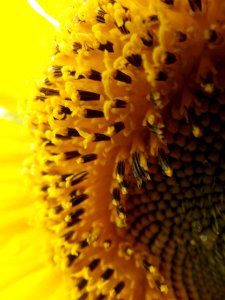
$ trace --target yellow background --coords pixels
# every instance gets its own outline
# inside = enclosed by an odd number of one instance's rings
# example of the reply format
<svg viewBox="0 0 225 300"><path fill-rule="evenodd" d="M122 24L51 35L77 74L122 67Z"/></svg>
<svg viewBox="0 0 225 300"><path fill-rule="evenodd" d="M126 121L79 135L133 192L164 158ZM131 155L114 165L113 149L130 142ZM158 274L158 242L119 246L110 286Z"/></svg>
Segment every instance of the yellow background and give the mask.
<svg viewBox="0 0 225 300"><path fill-rule="evenodd" d="M32 9L26 0L1 1L0 14L0 97L0 105L3 105L8 108L13 109L14 102L13 99L24 96L28 90L29 82L33 80L38 74L45 63L49 59L53 49L49 46L53 44L55 28L46 20ZM47 13L57 19L59 14L69 1L66 0L38 0Z"/></svg>

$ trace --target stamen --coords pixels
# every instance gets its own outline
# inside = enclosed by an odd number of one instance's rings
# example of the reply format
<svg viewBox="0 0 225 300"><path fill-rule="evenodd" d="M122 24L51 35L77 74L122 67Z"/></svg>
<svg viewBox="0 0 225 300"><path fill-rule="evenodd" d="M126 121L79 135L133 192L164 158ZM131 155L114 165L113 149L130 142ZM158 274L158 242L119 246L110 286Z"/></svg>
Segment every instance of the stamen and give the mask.
<svg viewBox="0 0 225 300"><path fill-rule="evenodd" d="M184 33L180 31L176 31L175 33L175 37L176 41L181 42L183 42L187 40L187 35Z"/></svg>
<svg viewBox="0 0 225 300"><path fill-rule="evenodd" d="M100 95L97 93L92 92L84 90L77 90L78 93L81 101L91 101L100 100Z"/></svg>
<svg viewBox="0 0 225 300"><path fill-rule="evenodd" d="M126 58L129 63L136 67L140 67L142 64L142 59L140 55L138 54L134 54L130 56L129 56Z"/></svg>
<svg viewBox="0 0 225 300"><path fill-rule="evenodd" d="M119 294L125 286L125 283L122 281L118 283L114 288L116 294Z"/></svg>
<svg viewBox="0 0 225 300"><path fill-rule="evenodd" d="M94 133L94 137L93 141L95 142L104 141L109 141L110 139L110 137L104 134L98 133Z"/></svg>
<svg viewBox="0 0 225 300"><path fill-rule="evenodd" d="M167 157L164 151L165 150L159 149L158 154L159 162L162 168L162 169L168 177L171 177L173 173L172 168L171 168Z"/></svg>
<svg viewBox="0 0 225 300"><path fill-rule="evenodd" d="M112 201L114 206L115 204L115 206L119 204L120 202L120 193L119 189L115 188L114 187L112 194Z"/></svg>
<svg viewBox="0 0 225 300"><path fill-rule="evenodd" d="M161 0L162 2L168 5L173 5L174 4L174 0Z"/></svg>
<svg viewBox="0 0 225 300"><path fill-rule="evenodd" d="M85 292L85 293L81 295L82 296L77 299L79 300L83 300L87 299L88 295L89 294Z"/></svg>
<svg viewBox="0 0 225 300"><path fill-rule="evenodd" d="M110 268L106 269L106 270L101 276L103 280L107 280L111 277L114 272L114 270Z"/></svg>
<svg viewBox="0 0 225 300"><path fill-rule="evenodd" d="M153 44L153 35L149 32L147 32L147 38L142 37L141 39L143 43L146 47L151 47Z"/></svg>
<svg viewBox="0 0 225 300"><path fill-rule="evenodd" d="M45 96L58 96L59 95L59 91L54 89L46 88L42 87L40 90L40 92L45 94Z"/></svg>
<svg viewBox="0 0 225 300"><path fill-rule="evenodd" d="M117 99L115 99L114 104L113 102L112 108L125 108L127 106L127 102L123 100Z"/></svg>
<svg viewBox="0 0 225 300"><path fill-rule="evenodd" d="M27 0L27 1L32 8L39 14L43 17L49 22L56 28L58 28L60 24L59 23L58 21L44 11L44 10L36 0Z"/></svg>
<svg viewBox="0 0 225 300"><path fill-rule="evenodd" d="M118 181L119 182L123 181L125 172L125 163L124 161L120 161L117 163L116 172L116 177Z"/></svg>
<svg viewBox="0 0 225 300"><path fill-rule="evenodd" d="M87 118L100 118L104 117L104 113L102 111L90 109L86 109L84 112L84 117Z"/></svg>
<svg viewBox="0 0 225 300"><path fill-rule="evenodd" d="M100 6L98 9L98 10L96 18L97 21L101 23L105 23L105 18L104 17L106 13Z"/></svg>
<svg viewBox="0 0 225 300"><path fill-rule="evenodd" d="M95 70L91 69L90 75L88 77L89 79L97 81L101 81L101 73Z"/></svg>
<svg viewBox="0 0 225 300"><path fill-rule="evenodd" d="M202 8L202 4L201 0L188 0L190 6L193 12L194 10L195 12L196 6L201 12Z"/></svg>
<svg viewBox="0 0 225 300"><path fill-rule="evenodd" d="M117 70L115 74L114 79L128 84L132 82L131 77L123 72L119 70Z"/></svg>
<svg viewBox="0 0 225 300"><path fill-rule="evenodd" d="M114 52L113 47L113 43L109 41L108 40L106 44L100 44L99 48L98 49L102 51L107 50L109 52Z"/></svg>
<svg viewBox="0 0 225 300"><path fill-rule="evenodd" d="M84 278L82 278L78 284L78 289L81 290L87 285L88 282L89 281Z"/></svg>
<svg viewBox="0 0 225 300"><path fill-rule="evenodd" d="M106 296L105 295L101 293L101 294L97 296L96 300L102 300L106 299Z"/></svg>
<svg viewBox="0 0 225 300"><path fill-rule="evenodd" d="M88 266L90 271L94 271L99 264L100 263L100 259L98 258L93 260L92 260Z"/></svg>
<svg viewBox="0 0 225 300"><path fill-rule="evenodd" d="M72 197L71 202L73 207L80 204L87 199L88 199L88 195L86 194L82 194L80 195L74 195L76 196Z"/></svg>
<svg viewBox="0 0 225 300"><path fill-rule="evenodd" d="M80 246L82 249L86 248L89 244L87 240L88 239L85 239L80 242Z"/></svg>

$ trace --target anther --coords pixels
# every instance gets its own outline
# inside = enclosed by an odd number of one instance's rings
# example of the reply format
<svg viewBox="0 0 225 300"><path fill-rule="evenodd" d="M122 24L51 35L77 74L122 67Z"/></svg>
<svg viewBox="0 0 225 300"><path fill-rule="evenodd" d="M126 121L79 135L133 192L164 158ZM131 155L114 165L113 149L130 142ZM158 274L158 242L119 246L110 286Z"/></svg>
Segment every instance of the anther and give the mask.
<svg viewBox="0 0 225 300"><path fill-rule="evenodd" d="M151 115L146 122L146 124L150 131L156 135L160 141L162 141L164 136L163 134L163 130L161 130L165 127L164 126L163 124L159 123L156 122L154 117L155 116Z"/></svg>
<svg viewBox="0 0 225 300"><path fill-rule="evenodd" d="M77 157L81 155L80 154L78 151L66 151L68 152L64 152L65 158L67 160L69 160Z"/></svg>
<svg viewBox="0 0 225 300"><path fill-rule="evenodd" d="M46 192L48 190L49 186L47 185L45 185L41 187L41 191L44 192Z"/></svg>
<svg viewBox="0 0 225 300"><path fill-rule="evenodd" d="M80 43L76 42L74 42L72 48L75 53L78 53L78 49L79 51L82 47L82 45Z"/></svg>
<svg viewBox="0 0 225 300"><path fill-rule="evenodd" d="M156 268L150 263L145 259L143 261L143 265L146 270L151 273L154 274L156 273Z"/></svg>
<svg viewBox="0 0 225 300"><path fill-rule="evenodd" d="M215 30L211 29L209 29L205 31L204 34L205 39L210 43L214 43L218 38L218 36Z"/></svg>
<svg viewBox="0 0 225 300"><path fill-rule="evenodd" d="M83 294L78 298L76 299L79 300L86 300L88 297L88 293L86 292Z"/></svg>
<svg viewBox="0 0 225 300"><path fill-rule="evenodd" d="M158 16L154 14L155 15L151 15L149 18L149 19L151 22L155 22L159 21L159 20Z"/></svg>
<svg viewBox="0 0 225 300"><path fill-rule="evenodd" d="M101 73L95 70L91 69L90 74L88 76L89 79L96 81L101 81Z"/></svg>
<svg viewBox="0 0 225 300"><path fill-rule="evenodd" d="M126 217L126 214L124 209L121 205L117 205L116 207L116 211L119 218L123 221L125 221Z"/></svg>
<svg viewBox="0 0 225 300"><path fill-rule="evenodd" d="M63 140L69 139L73 137L80 137L80 135L78 131L76 129L72 128L68 128L67 130L67 134L63 135L63 134L56 133L55 136L55 138Z"/></svg>
<svg viewBox="0 0 225 300"><path fill-rule="evenodd" d="M102 300L106 299L106 295L105 295L101 293L101 294L98 295L96 299L97 300Z"/></svg>
<svg viewBox="0 0 225 300"><path fill-rule="evenodd" d="M125 163L124 161L120 161L117 163L116 170L116 178L118 182L119 182L123 181L125 172Z"/></svg>
<svg viewBox="0 0 225 300"><path fill-rule="evenodd" d="M58 96L59 95L59 91L54 89L46 88L42 87L40 90L41 93L45 94L45 96Z"/></svg>
<svg viewBox="0 0 225 300"><path fill-rule="evenodd" d="M35 100L45 101L46 97L42 96L35 96Z"/></svg>
<svg viewBox="0 0 225 300"><path fill-rule="evenodd" d="M100 118L104 117L104 113L102 111L90 109L85 109L84 112L84 117L87 118Z"/></svg>
<svg viewBox="0 0 225 300"><path fill-rule="evenodd" d="M196 10L196 6L201 12L202 8L202 1L200 0L188 0L190 6L193 12Z"/></svg>
<svg viewBox="0 0 225 300"><path fill-rule="evenodd" d="M184 33L180 31L176 31L175 33L175 37L176 41L181 42L183 42L187 40L187 35Z"/></svg>
<svg viewBox="0 0 225 300"><path fill-rule="evenodd" d="M66 241L72 240L70 239L73 237L74 231L70 231L66 233L62 236Z"/></svg>
<svg viewBox="0 0 225 300"><path fill-rule="evenodd" d="M72 114L72 111L67 107L61 105L60 107L60 111L61 113L69 115Z"/></svg>
<svg viewBox="0 0 225 300"><path fill-rule="evenodd" d="M82 90L77 90L77 91L79 95L80 100L83 101L92 101L99 100L100 98L100 94L88 91Z"/></svg>
<svg viewBox="0 0 225 300"><path fill-rule="evenodd" d="M83 163L87 163L93 161L97 159L97 154L91 153L93 154L87 154L80 157L79 162Z"/></svg>
<svg viewBox="0 0 225 300"><path fill-rule="evenodd" d="M88 267L90 271L94 271L98 266L100 263L100 259L98 258L93 260L89 263Z"/></svg>
<svg viewBox="0 0 225 300"><path fill-rule="evenodd" d="M161 0L162 2L168 5L173 5L174 4L174 0Z"/></svg>
<svg viewBox="0 0 225 300"><path fill-rule="evenodd" d="M113 103L112 108L125 108L127 106L127 102L123 100L117 99L115 99Z"/></svg>
<svg viewBox="0 0 225 300"><path fill-rule="evenodd" d="M193 108L189 108L188 115L188 120L191 126L193 135L197 138L201 136L202 136L202 130L197 124L197 119L194 112Z"/></svg>
<svg viewBox="0 0 225 300"><path fill-rule="evenodd" d="M131 64L136 67L140 67L142 64L142 59L140 55L138 54L133 54L133 55L126 57L127 61Z"/></svg>
<svg viewBox="0 0 225 300"><path fill-rule="evenodd" d="M79 255L80 254L76 255L71 254L67 255L67 261L68 259L67 265L68 267L72 266L72 265L78 257Z"/></svg>
<svg viewBox="0 0 225 300"><path fill-rule="evenodd" d="M110 53L114 52L113 45L113 43L109 41L107 41L106 44L99 44L101 45L97 48L101 51L107 50L109 53L112 52Z"/></svg>
<svg viewBox="0 0 225 300"><path fill-rule="evenodd" d="M126 74L119 70L116 70L114 77L114 79L125 83L130 84L132 81L130 76Z"/></svg>
<svg viewBox="0 0 225 300"><path fill-rule="evenodd" d="M164 62L166 64L172 64L176 62L177 60L176 56L172 53L167 51L166 53L165 51Z"/></svg>
<svg viewBox="0 0 225 300"><path fill-rule="evenodd" d="M45 78L43 81L44 85L51 86L52 84L52 82L48 79L50 78Z"/></svg>
<svg viewBox="0 0 225 300"><path fill-rule="evenodd" d="M83 239L85 240L80 241L80 248L83 249L87 247L88 245L89 247L89 244L87 240L88 239Z"/></svg>
<svg viewBox="0 0 225 300"><path fill-rule="evenodd" d="M145 181L150 180L150 176L149 174L144 168L141 163L140 154L138 152L134 152L132 155L132 168L133 174L137 181L138 186L140 187L142 184L143 179Z"/></svg>
<svg viewBox="0 0 225 300"><path fill-rule="evenodd" d="M103 244L104 248L105 250L106 248L106 250L110 248L112 244L112 241L110 240L105 240Z"/></svg>
<svg viewBox="0 0 225 300"><path fill-rule="evenodd" d="M106 13L100 6L97 11L97 13L96 20L101 23L105 23L105 21L104 17Z"/></svg>
<svg viewBox="0 0 225 300"><path fill-rule="evenodd" d="M158 280L155 281L155 282L157 286L161 292L167 294L168 290L168 287L164 284L162 283Z"/></svg>
<svg viewBox="0 0 225 300"><path fill-rule="evenodd" d="M121 200L120 196L120 192L118 188L114 188L112 192L112 201L114 205L118 205L120 202L120 198Z"/></svg>
<svg viewBox="0 0 225 300"><path fill-rule="evenodd" d="M117 296L121 291L122 291L125 286L125 285L124 281L120 281L114 288L114 290Z"/></svg>
<svg viewBox="0 0 225 300"><path fill-rule="evenodd" d="M111 279L109 278L113 275L114 271L113 269L109 268L107 269L106 270L101 276L101 278L104 280L106 280Z"/></svg>
<svg viewBox="0 0 225 300"><path fill-rule="evenodd" d="M124 123L122 122L115 122L115 123L110 125L108 129L108 134L111 135L115 133L117 134L118 133L124 129L125 127Z"/></svg>
<svg viewBox="0 0 225 300"><path fill-rule="evenodd" d="M96 142L105 141L109 141L111 139L110 136L100 133L94 133L94 137L93 141Z"/></svg>
<svg viewBox="0 0 225 300"><path fill-rule="evenodd" d="M143 37L141 39L143 44L147 47L151 47L153 44L153 35L149 32L147 32L147 38Z"/></svg>
<svg viewBox="0 0 225 300"><path fill-rule="evenodd" d="M123 22L123 25L121 26L119 26L116 24L117 27L122 34L129 34L130 33L128 29L126 27L126 23L127 19L126 18Z"/></svg>
<svg viewBox="0 0 225 300"><path fill-rule="evenodd" d="M69 216L67 216L66 221L68 227L69 227L73 226L77 224L82 220L79 218L75 218L71 215Z"/></svg>
<svg viewBox="0 0 225 300"><path fill-rule="evenodd" d="M133 249L131 247L127 246L124 250L124 252L127 256L131 256L133 253Z"/></svg>
<svg viewBox="0 0 225 300"><path fill-rule="evenodd" d="M77 286L79 290L82 290L87 284L88 282L89 281L84 278L82 278L79 282Z"/></svg>
<svg viewBox="0 0 225 300"><path fill-rule="evenodd" d="M78 205L82 203L87 199L88 199L88 195L86 194L79 194L81 195L77 195L73 197L72 197L70 201L71 201L73 207Z"/></svg>
<svg viewBox="0 0 225 300"><path fill-rule="evenodd" d="M155 80L160 81L166 81L168 78L167 74L165 72L161 71L159 71L156 75Z"/></svg>
<svg viewBox="0 0 225 300"><path fill-rule="evenodd" d="M124 180L120 182L119 185L121 191L123 195L126 195L128 192L128 183Z"/></svg>
<svg viewBox="0 0 225 300"><path fill-rule="evenodd" d="M55 213L58 214L63 211L63 209L62 205L58 204L60 205L55 206L54 209Z"/></svg>
<svg viewBox="0 0 225 300"><path fill-rule="evenodd" d="M71 179L71 186L73 186L80 183L86 179L88 174L88 172L87 171L84 171L80 172L74 175L73 176Z"/></svg>
<svg viewBox="0 0 225 300"><path fill-rule="evenodd" d="M71 137L79 137L80 135L78 131L76 129L72 128L68 128L68 136Z"/></svg>
<svg viewBox="0 0 225 300"><path fill-rule="evenodd" d="M60 66L54 65L56 66L52 66L49 70L51 72L55 78L58 78L62 76L62 72L61 69L62 71L62 66Z"/></svg>
<svg viewBox="0 0 225 300"><path fill-rule="evenodd" d="M159 162L162 168L162 169L167 176L170 177L172 176L173 172L171 167L170 166L168 158L165 153L163 149L159 149L158 152L158 156Z"/></svg>
<svg viewBox="0 0 225 300"><path fill-rule="evenodd" d="M78 131L76 129L72 128L68 128L67 130L67 134L63 135L65 134L56 133L55 136L56 138L61 140L65 140L75 137L79 137L80 135Z"/></svg>
<svg viewBox="0 0 225 300"><path fill-rule="evenodd" d="M66 223L67 221L67 226L72 226L76 224L81 221L80 217L84 214L85 210L82 208L80 208L75 211L71 213L67 216L65 218Z"/></svg>

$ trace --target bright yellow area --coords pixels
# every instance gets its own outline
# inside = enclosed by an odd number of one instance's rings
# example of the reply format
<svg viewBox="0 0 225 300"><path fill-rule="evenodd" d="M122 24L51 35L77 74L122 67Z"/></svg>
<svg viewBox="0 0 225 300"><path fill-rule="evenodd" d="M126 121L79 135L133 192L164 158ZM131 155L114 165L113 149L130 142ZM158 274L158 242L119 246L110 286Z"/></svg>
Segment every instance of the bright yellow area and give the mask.
<svg viewBox="0 0 225 300"><path fill-rule="evenodd" d="M0 299L17 300L35 299L54 300L66 299L64 285L61 284L62 279L46 258L43 252L46 244L45 232L32 227L28 221L37 214L32 205L34 200L32 193L28 194L24 186L24 177L21 173L23 162L28 152L27 144L22 136L22 128L21 123L14 123L0 118L0 132L1 136L0 149L0 187L1 191L0 210ZM0 35L1 39L0 52L0 106L16 112L18 102L29 94L29 84L40 74L41 70L49 60L53 52L55 29L50 23L32 9L26 0L1 1L0 18ZM68 1L60 0L42 0L38 2L56 19Z"/></svg>
<svg viewBox="0 0 225 300"><path fill-rule="evenodd" d="M0 52L0 104L14 111L16 106L15 100L24 96L29 89L29 82L40 73L41 69L49 59L53 49L55 29L49 22L33 10L26 0L14 0L10 1L1 1L0 18L0 35L1 39ZM56 0L40 0L39 2L49 15L50 14L56 19L68 1Z"/></svg>
<svg viewBox="0 0 225 300"><path fill-rule="evenodd" d="M62 12L62 11L70 5L72 1L70 0L37 0L38 3L43 7L46 12L56 19L58 19L58 17Z"/></svg>
<svg viewBox="0 0 225 300"><path fill-rule="evenodd" d="M49 249L48 243L49 237L46 230L34 227L37 212L33 204L34 200L33 191L31 193L26 190L24 182L24 177L21 172L24 160L28 152L28 147L27 142L22 134L22 128L21 124L8 121L0 118L0 132L1 136L0 151L0 188L1 192L0 205L0 299L15 300L28 300L32 299L57 300L66 299L66 289L63 283L61 275L50 262L48 258Z"/></svg>

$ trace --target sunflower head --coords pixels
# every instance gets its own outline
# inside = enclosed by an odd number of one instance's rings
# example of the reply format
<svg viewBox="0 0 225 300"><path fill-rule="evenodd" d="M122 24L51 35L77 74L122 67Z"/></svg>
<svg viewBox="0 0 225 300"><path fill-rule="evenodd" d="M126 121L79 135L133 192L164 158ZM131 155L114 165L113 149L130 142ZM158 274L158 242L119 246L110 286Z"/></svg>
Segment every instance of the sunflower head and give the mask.
<svg viewBox="0 0 225 300"><path fill-rule="evenodd" d="M38 188L38 197L43 207L43 222L52 234L53 259L71 279L73 299L84 299L223 299L225 267L224 260L224 171L225 163L223 155L225 134L223 125L225 117L224 72L225 5L222 1L178 0L136 1L91 0L87 1L72 1L60 20L61 27L56 37L55 48L51 61L34 89L34 95L29 102L29 122L32 129L34 149L32 156L32 180Z"/></svg>

